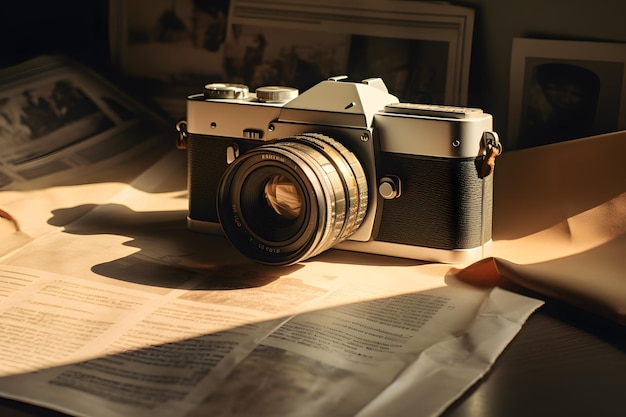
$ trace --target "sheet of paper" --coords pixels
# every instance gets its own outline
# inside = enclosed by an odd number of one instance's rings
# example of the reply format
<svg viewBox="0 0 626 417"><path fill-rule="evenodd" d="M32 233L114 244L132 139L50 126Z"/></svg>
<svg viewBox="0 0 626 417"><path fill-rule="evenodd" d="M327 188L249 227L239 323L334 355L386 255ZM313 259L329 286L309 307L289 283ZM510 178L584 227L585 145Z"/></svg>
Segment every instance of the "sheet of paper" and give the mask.
<svg viewBox="0 0 626 417"><path fill-rule="evenodd" d="M463 275L468 281L485 284L489 276L512 283L575 305L626 325L626 259L623 255L626 251L626 166L622 160L626 150L626 131L612 133L503 154L497 163L495 179L494 228L494 260L490 263L477 264L465 270Z"/></svg>
<svg viewBox="0 0 626 417"><path fill-rule="evenodd" d="M118 285L114 279L107 283L7 265L1 267L3 298L0 309L0 391L4 396L30 402L77 415L95 417L201 415L325 415L381 415L376 411L383 406L389 416L417 406L421 415L436 415L484 374L540 302L498 289L479 289L433 276L432 272L403 266L367 266L338 268L337 274L322 276L318 272L328 269L328 262L316 261L271 283L273 290L256 288L236 289L207 289L204 280L194 279L177 289L156 293L147 284L145 290ZM298 289L308 291L307 301L294 307L288 298L274 297L281 292L296 294ZM237 294L224 295L225 290L243 293L250 290L258 300L245 306ZM358 280L344 273L358 272Z"/></svg>

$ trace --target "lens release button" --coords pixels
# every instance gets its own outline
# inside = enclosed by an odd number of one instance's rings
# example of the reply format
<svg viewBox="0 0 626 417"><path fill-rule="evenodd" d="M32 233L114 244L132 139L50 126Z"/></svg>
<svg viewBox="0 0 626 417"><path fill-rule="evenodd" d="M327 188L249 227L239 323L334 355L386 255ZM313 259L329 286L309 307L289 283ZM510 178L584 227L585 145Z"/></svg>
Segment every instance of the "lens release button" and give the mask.
<svg viewBox="0 0 626 417"><path fill-rule="evenodd" d="M401 193L400 178L393 176L382 177L379 184L378 190L381 196L385 199L393 199L399 197Z"/></svg>
<svg viewBox="0 0 626 417"><path fill-rule="evenodd" d="M235 144L232 145L227 147L226 150L226 161L228 165L229 165L235 161L239 156L239 147Z"/></svg>

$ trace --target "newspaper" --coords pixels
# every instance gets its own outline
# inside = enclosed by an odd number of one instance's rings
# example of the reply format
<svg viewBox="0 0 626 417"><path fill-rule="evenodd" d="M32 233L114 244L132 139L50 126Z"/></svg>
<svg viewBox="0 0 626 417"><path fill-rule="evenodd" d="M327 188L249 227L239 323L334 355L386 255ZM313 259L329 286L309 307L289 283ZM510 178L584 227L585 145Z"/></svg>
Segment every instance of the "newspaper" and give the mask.
<svg viewBox="0 0 626 417"><path fill-rule="evenodd" d="M161 140L149 122L129 137L135 145L102 161L103 165L82 165L28 182L20 162L0 166L11 180L0 193L0 235L0 395L74 415L91 417L228 415L233 416L398 416L419 411L420 416L436 416L485 374L532 312L541 305L540 301L496 288L481 288L462 283L450 275L451 266L333 250L292 267L261 266L234 252L224 237L192 233L186 229L186 156L182 151L157 152ZM48 158L72 159L87 144L102 144L124 133L111 128L62 147L55 138L40 142L36 162ZM83 92L94 92L94 80L84 73L77 85ZM3 155L18 155L11 147L3 146ZM133 166L138 157L148 168Z"/></svg>

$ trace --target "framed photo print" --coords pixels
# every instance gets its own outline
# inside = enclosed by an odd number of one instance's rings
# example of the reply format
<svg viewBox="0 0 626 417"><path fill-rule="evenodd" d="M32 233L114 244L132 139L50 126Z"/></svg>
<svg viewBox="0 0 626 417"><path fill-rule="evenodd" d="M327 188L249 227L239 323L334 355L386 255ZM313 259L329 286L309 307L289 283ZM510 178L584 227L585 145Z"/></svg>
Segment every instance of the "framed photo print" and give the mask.
<svg viewBox="0 0 626 417"><path fill-rule="evenodd" d="M626 129L626 44L614 43L517 38L513 40L510 79L509 133L507 146L512 149L536 146L596 135Z"/></svg>
<svg viewBox="0 0 626 417"><path fill-rule="evenodd" d="M0 190L21 190L45 188L52 186L84 184L90 182L129 180L140 174L136 170L154 162L154 158L166 149L169 133L162 119L122 92L88 68L69 58L44 55L0 71Z"/></svg>
<svg viewBox="0 0 626 417"><path fill-rule="evenodd" d="M458 105L466 105L474 14L471 8L432 3L394 0L208 0L111 0L110 5L110 29L113 60L123 74L148 83L160 104L179 102L171 113L184 111L184 99L186 95L200 91L205 83L221 81L247 84L251 91L262 85L287 85L303 91L330 76L347 75L352 81L379 76L384 80L389 90L403 101Z"/></svg>

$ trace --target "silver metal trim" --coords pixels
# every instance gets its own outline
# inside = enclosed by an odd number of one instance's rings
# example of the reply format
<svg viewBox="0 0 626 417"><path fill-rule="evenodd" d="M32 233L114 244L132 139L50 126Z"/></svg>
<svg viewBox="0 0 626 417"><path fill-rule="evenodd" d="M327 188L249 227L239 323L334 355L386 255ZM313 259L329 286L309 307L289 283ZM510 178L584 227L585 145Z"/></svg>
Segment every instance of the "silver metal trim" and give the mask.
<svg viewBox="0 0 626 417"><path fill-rule="evenodd" d="M469 249L454 249L450 250L438 249L376 241L360 242L347 240L332 247L336 249L367 253L409 259L449 264L466 264L475 262L485 257L490 256L492 249L492 240L487 242L483 246Z"/></svg>
<svg viewBox="0 0 626 417"><path fill-rule="evenodd" d="M198 220L193 219L187 216L187 226L189 230L196 232L211 234L224 235L224 233L220 223L216 223Z"/></svg>
<svg viewBox="0 0 626 417"><path fill-rule="evenodd" d="M493 243L491 239L482 246L469 249L455 249L451 250L437 249L384 242L376 241L362 242L347 240L333 246L332 249L336 249L387 256L431 262L450 264L467 264L475 262L491 255ZM188 217L187 220L188 228L193 231L205 233L223 235L223 231L219 223L215 223L195 220Z"/></svg>

